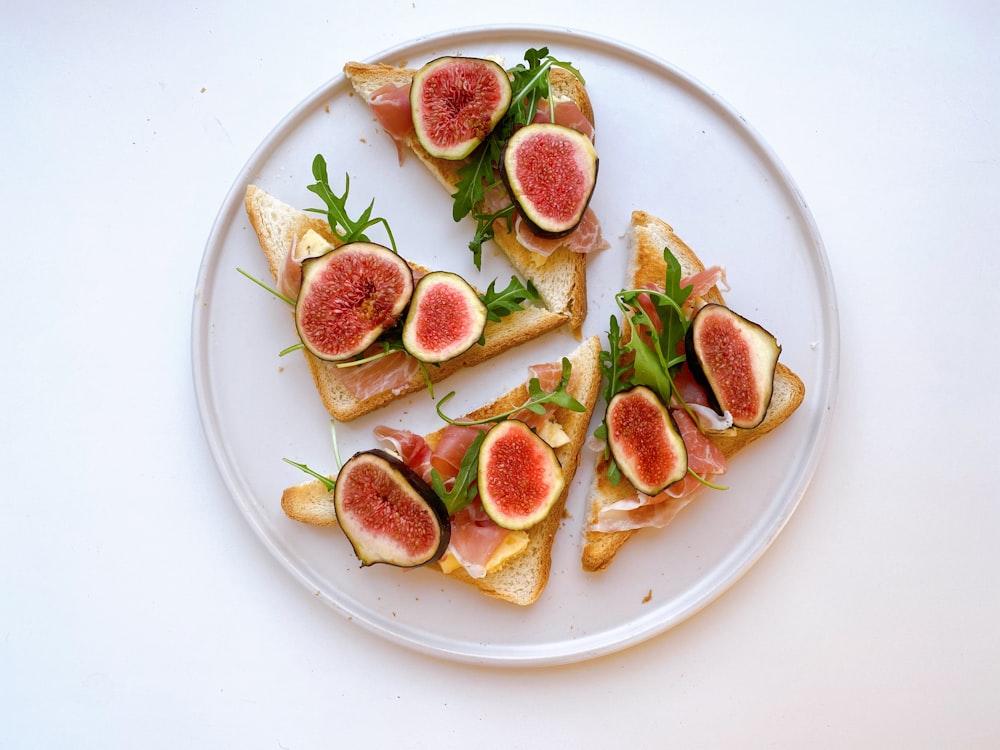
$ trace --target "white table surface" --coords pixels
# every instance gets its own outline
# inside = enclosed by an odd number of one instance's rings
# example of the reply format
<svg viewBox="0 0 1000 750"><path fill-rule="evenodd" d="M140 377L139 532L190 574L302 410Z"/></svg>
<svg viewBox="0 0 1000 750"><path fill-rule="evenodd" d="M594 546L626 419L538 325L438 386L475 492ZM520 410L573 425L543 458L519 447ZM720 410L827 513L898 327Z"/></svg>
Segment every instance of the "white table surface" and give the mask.
<svg viewBox="0 0 1000 750"><path fill-rule="evenodd" d="M997 323L1000 235L1000 11L990 2L700 3L577 2L571 15L553 3L441 4L421 1L355 3L123 3L8 4L0 34L0 195L8 269L3 311L0 439L0 748L613 747L996 747L1000 741L1000 517L996 507ZM813 481L788 525L760 561L724 596L682 624L633 648L582 663L546 668L494 668L444 661L387 642L325 607L271 558L229 497L205 442L191 380L191 317L196 274L216 212L240 169L272 127L303 98L337 74L342 64L448 28L523 22L599 33L658 55L716 91L768 141L801 189L824 240L839 297L842 341L840 386L829 438Z"/></svg>

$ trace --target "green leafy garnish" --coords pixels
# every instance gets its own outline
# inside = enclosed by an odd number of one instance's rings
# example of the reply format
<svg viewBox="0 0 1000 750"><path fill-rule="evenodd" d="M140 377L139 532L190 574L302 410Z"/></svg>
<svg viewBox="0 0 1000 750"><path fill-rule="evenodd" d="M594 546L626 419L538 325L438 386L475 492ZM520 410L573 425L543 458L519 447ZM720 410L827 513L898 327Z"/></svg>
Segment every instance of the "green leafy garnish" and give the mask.
<svg viewBox="0 0 1000 750"><path fill-rule="evenodd" d="M513 275L508 285L503 290L497 291L496 287L497 279L491 282L485 293L481 294L480 298L487 308L487 321L499 322L504 317L523 309L522 304L526 301L541 303L541 297L529 279L526 285ZM485 333L478 342L481 346L486 343Z"/></svg>
<svg viewBox="0 0 1000 750"><path fill-rule="evenodd" d="M320 153L313 158L312 173L317 182L307 186L307 189L319 196L326 205L326 209L310 208L304 210L311 212L325 214L332 231L344 242L361 241L371 241L364 231L375 225L382 225L387 235L391 248L398 253L392 233L387 220L381 217L372 217L374 198L358 219L352 219L347 210L346 203L350 186L349 175L345 173L345 186L343 195L338 196L332 189L329 183L326 161Z"/></svg>
<svg viewBox="0 0 1000 750"><path fill-rule="evenodd" d="M681 288L682 268L667 246L662 253L666 264L664 291L645 289L622 290L614 297L621 312L623 330L615 316L611 316L609 328L609 350L600 352L602 374L605 381L604 400L608 403L614 395L637 385L646 385L659 394L666 404L674 396L680 397L672 378L686 359L681 345L690 323L681 308L693 290L691 285ZM608 476L613 485L620 481L620 472L606 445L605 456L608 461ZM607 441L607 422L603 421L595 432L595 437ZM650 310L641 303L644 296L649 300ZM627 340L623 342L622 330L628 331Z"/></svg>
<svg viewBox="0 0 1000 750"><path fill-rule="evenodd" d="M318 473L303 463L299 463L283 457L283 461L303 471L323 483L329 493L335 489L336 482L328 477ZM342 465L336 435L336 424L334 420L330 421L331 438L336 468L338 475Z"/></svg>
<svg viewBox="0 0 1000 750"><path fill-rule="evenodd" d="M469 244L477 269L481 267L482 244L494 237L494 221L504 218L512 222L514 208L512 204L493 212L483 212L483 205L487 191L502 184L497 172L503 146L515 129L532 121L540 100L547 99L552 107L548 72L554 66L564 68L583 81L581 73L568 62L559 60L549 54L548 47L527 49L524 56L525 63L520 63L507 70L512 79L512 104L493 130L473 153L468 163L458 170L458 180L453 198L453 217L456 222L471 214L476 221L476 229L473 239Z"/></svg>
<svg viewBox="0 0 1000 750"><path fill-rule="evenodd" d="M455 395L454 391L448 393L436 404L436 410L440 418L450 424L457 425L475 425L501 421L515 414L527 410L537 414L544 414L546 405L550 404L576 412L583 412L587 409L566 390L572 370L572 365L568 358L563 357L562 362L561 378L554 390L550 392L543 390L537 377L530 379L528 385L529 398L526 403L511 410L478 420L456 419L450 417L443 413L442 406Z"/></svg>
<svg viewBox="0 0 1000 750"><path fill-rule="evenodd" d="M433 489L446 505L449 515L453 515L467 505L476 497L477 491L476 481L478 473L478 459L482 443L486 435L486 431L480 431L475 437L463 456L459 470L449 491L436 468L431 470L431 484Z"/></svg>

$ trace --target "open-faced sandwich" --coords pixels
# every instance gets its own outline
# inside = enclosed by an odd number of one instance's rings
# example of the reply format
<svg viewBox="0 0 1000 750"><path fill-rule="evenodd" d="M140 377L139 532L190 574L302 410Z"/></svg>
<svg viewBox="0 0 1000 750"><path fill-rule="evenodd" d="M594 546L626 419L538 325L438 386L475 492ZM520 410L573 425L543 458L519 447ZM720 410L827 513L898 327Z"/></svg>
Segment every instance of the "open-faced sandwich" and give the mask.
<svg viewBox="0 0 1000 750"><path fill-rule="evenodd" d="M343 68L356 93L369 105L382 129L395 139L402 162L403 153L413 153L453 198L452 216L456 222L470 215L477 224L471 247L478 267L483 242L492 239L520 275L534 285L548 310L569 316L569 327L578 332L586 314L586 254L606 247L599 220L589 204L597 179L598 156L594 146L594 111L581 74L568 63L558 61L545 48L526 51L525 62L506 69L493 60L470 57L439 57L418 68L351 62Z"/></svg>
<svg viewBox="0 0 1000 750"><path fill-rule="evenodd" d="M582 563L586 571L605 569L631 535L644 528L663 528L698 494L713 486L734 454L785 422L801 403L805 392L802 380L778 359L781 349L772 333L728 308L719 287L725 285L724 270L717 266L707 268L666 222L638 210L632 214L629 236L629 288L615 296L622 315L611 317L608 352L601 353L607 412L597 434L604 442L589 497Z"/></svg>
<svg viewBox="0 0 1000 750"><path fill-rule="evenodd" d="M520 605L535 603L548 581L553 543L562 519L567 494L577 468L601 386L600 339L591 336L560 362L533 367L526 382L460 419L447 418L442 411L447 396L437 406L447 425L427 436L380 426L374 433L388 448L355 453L332 477L321 476L301 464L295 464L317 478L284 490L282 508L293 520L316 525L341 527L364 566L380 562L406 567L430 565L452 578L470 584L486 595Z"/></svg>
<svg viewBox="0 0 1000 750"><path fill-rule="evenodd" d="M390 231L388 246L370 241L365 232L386 220L371 217L371 206L355 221L346 212L347 187L339 197L329 185L325 160L317 155L312 167L316 182L308 187L327 203L321 215L295 208L253 184L247 187L244 204L277 288L271 290L291 305L297 333L316 386L328 412L339 421L349 421L447 377L463 367L476 365L567 323L568 317L542 308L536 291L515 277L502 289L493 281L483 292L453 273L429 270L404 259L396 250Z"/></svg>

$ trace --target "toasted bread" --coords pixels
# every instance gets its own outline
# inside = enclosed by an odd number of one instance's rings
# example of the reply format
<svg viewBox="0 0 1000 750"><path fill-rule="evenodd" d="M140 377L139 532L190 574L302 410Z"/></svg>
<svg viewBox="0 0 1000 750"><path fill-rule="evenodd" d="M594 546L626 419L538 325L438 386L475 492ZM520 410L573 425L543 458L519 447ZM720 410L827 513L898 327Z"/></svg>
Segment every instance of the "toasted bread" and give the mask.
<svg viewBox="0 0 1000 750"><path fill-rule="evenodd" d="M640 288L648 284L662 285L665 273L663 251L666 246L682 266L684 276L688 276L704 270L703 264L689 246L678 237L667 223L642 211L632 213L629 235L629 257L628 276L632 288ZM637 530L599 532L591 529L600 510L620 500L635 496L636 491L624 477L614 486L606 476L608 465L602 453L595 464L595 474L587 502L587 527L582 554L582 567L588 571L601 571L610 564L621 547ZM728 460L749 444L760 438L787 420L804 399L805 389L801 379L780 361L775 372L773 396L763 422L752 429L733 429L711 434L711 439ZM726 304L717 286L713 286L696 303L710 302ZM691 499L687 497L679 507Z"/></svg>
<svg viewBox="0 0 1000 750"><path fill-rule="evenodd" d="M562 519L568 492L579 463L582 448L586 440L590 420L600 391L599 344L598 337L588 337L569 357L574 369L569 391L587 408L585 412L575 412L560 408L556 410L555 417L569 438L568 442L554 450L565 475L565 488L546 518L528 530L528 543L522 550L482 578L473 578L460 567L446 575L475 587L486 595L523 606L535 602L547 584L550 570L552 546ZM287 515L294 520L321 526L333 526L337 524L332 496L320 481L316 480L287 488L282 495L282 507ZM528 397L527 384L522 384L468 415L468 419L479 419L502 413L520 406ZM440 430L425 437L429 445L435 447L444 431Z"/></svg>
<svg viewBox="0 0 1000 750"><path fill-rule="evenodd" d="M561 247L546 257L524 247L503 221L496 221L494 241L520 275L534 284L549 311L567 315L571 330L579 331L587 312L586 273L586 255ZM376 91L386 84L401 86L409 85L417 70L386 65L348 62L343 71L357 93L366 103ZM455 194L459 181L458 172L466 160L451 161L430 156L417 140L412 131L400 140L431 173L450 195ZM553 67L550 72L550 88L553 98L572 99L591 123L595 121L593 108L585 88L578 78L561 68Z"/></svg>
<svg viewBox="0 0 1000 750"><path fill-rule="evenodd" d="M286 204L255 185L250 185L246 190L245 207L269 266L275 283L294 239L311 229L336 246L342 243L331 231L326 221ZM438 366L426 368L427 376L433 382L439 382L460 369L481 363L511 348L529 341L566 323L567 317L530 304L498 321L489 321L484 332L485 344L477 344L463 354ZM426 387L425 375L418 368L404 387L381 391L359 399L341 382L335 365L324 361L303 350L316 387L328 412L338 421L349 421L381 407L398 398ZM427 270L414 266L416 270Z"/></svg>

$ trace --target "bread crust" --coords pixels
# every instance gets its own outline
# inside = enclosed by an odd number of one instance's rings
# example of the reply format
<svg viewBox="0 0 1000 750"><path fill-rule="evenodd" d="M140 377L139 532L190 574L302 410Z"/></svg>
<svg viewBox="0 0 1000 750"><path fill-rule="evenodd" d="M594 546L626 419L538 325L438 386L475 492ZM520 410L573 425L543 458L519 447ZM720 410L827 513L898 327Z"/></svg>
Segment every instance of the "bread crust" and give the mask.
<svg viewBox="0 0 1000 750"><path fill-rule="evenodd" d="M525 248L502 220L494 224L494 241L520 276L531 280L549 310L567 316L571 330L579 332L587 313L586 256L561 247L547 257ZM397 86L410 85L416 69L348 61L344 67L344 72L357 94L367 102L375 91L389 83ZM464 160L455 161L436 158L428 154L412 132L401 139L404 146L415 155L451 196L456 192L459 180L458 172L468 162ZM573 100L590 122L594 123L594 110L587 91L578 78L562 68L554 67L550 69L550 88L552 95Z"/></svg>
<svg viewBox="0 0 1000 750"><path fill-rule="evenodd" d="M560 408L553 414L570 439L566 444L554 449L565 476L565 487L547 517L528 530L528 545L483 578L472 578L461 567L445 575L473 586L485 595L522 606L533 604L545 589L550 573L552 548L563 517L567 496L577 469L592 415L600 392L601 376L599 365L600 341L595 335L583 341L569 357L574 369L569 391L585 406L585 412L575 412ZM337 522L331 495L320 481L314 480L284 490L281 501L284 512L294 520L320 526L336 526ZM517 408L528 399L527 385L523 383L465 416L469 419L481 419ZM424 437L432 448L438 444L444 432L444 428Z"/></svg>
<svg viewBox="0 0 1000 750"><path fill-rule="evenodd" d="M249 185L245 195L245 208L268 263L273 280L277 283L280 271L294 239L311 229L336 246L343 244L333 233L325 220L294 208L255 185ZM503 352L566 324L569 317L534 306L528 306L497 321L488 321L484 333L486 340L483 345L475 345L462 355L435 367L426 368L431 382L439 382L464 367L471 367L486 361ZM347 422L380 408L397 399L427 387L423 373L418 371L404 387L391 391L383 391L359 400L336 378L336 366L303 350L313 381L325 408L337 420ZM426 272L423 267L410 263L415 270Z"/></svg>
<svg viewBox="0 0 1000 750"><path fill-rule="evenodd" d="M633 289L650 284L662 284L665 274L664 247L668 247L681 264L683 275L690 275L705 270L702 262L690 247L678 237L671 226L662 220L643 211L634 211L631 217L628 275ZM587 529L584 535L581 563L585 571L598 572L607 568L622 547L637 530L599 532L590 530L600 510L615 502L635 495L636 491L624 477L614 486L607 478L608 462L602 452L595 465L595 473L587 503ZM805 387L801 379L789 368L780 361L776 368L772 399L762 424L750 429L732 429L709 437L729 460L744 448L764 436L788 419L804 399ZM686 311L690 316L695 306L707 302L726 304L721 291L713 286L703 297L686 303Z"/></svg>

